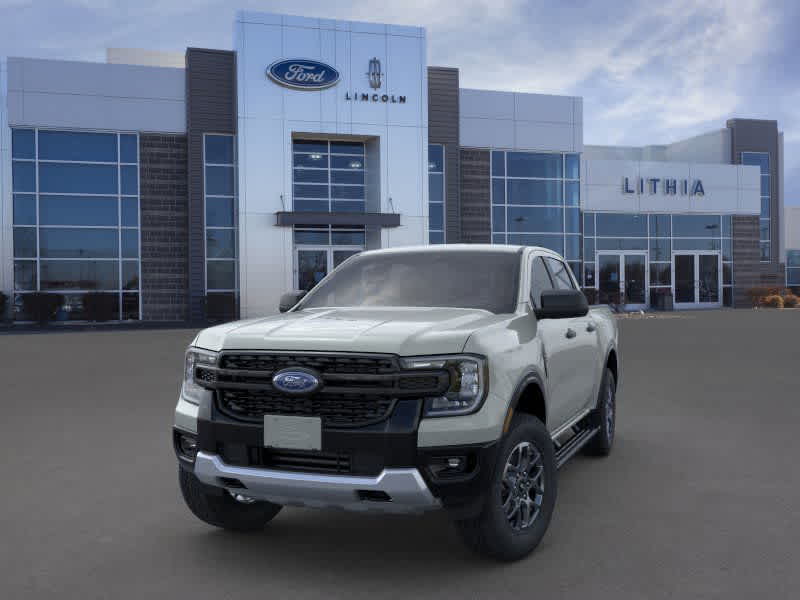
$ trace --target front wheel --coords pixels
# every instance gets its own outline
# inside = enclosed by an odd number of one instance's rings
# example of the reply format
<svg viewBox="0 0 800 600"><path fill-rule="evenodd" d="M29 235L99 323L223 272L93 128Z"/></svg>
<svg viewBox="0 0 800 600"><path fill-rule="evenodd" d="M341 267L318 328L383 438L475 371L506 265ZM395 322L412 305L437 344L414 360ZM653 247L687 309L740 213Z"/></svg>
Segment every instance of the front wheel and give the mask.
<svg viewBox="0 0 800 600"><path fill-rule="evenodd" d="M521 414L514 418L510 431L501 442L491 486L481 513L475 518L457 522L457 527L466 544L479 554L506 561L518 560L533 551L540 542L549 526L557 495L557 480L555 456L552 441L543 423L532 416Z"/></svg>
<svg viewBox="0 0 800 600"><path fill-rule="evenodd" d="M219 493L215 491L209 491L208 487L201 483L194 474L179 467L179 480L181 492L188 507L197 518L211 525L222 528L237 531L261 531L280 511L283 506L263 501L244 503L236 500L226 490Z"/></svg>

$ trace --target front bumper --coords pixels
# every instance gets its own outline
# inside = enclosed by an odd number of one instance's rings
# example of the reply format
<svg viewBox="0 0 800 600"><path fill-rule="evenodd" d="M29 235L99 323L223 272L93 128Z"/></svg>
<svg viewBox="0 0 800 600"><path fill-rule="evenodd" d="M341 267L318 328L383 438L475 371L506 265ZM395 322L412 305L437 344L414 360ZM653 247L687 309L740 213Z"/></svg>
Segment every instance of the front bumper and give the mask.
<svg viewBox="0 0 800 600"><path fill-rule="evenodd" d="M383 512L412 513L439 508L441 503L431 492L417 469L384 469L377 477L332 475L291 472L259 468L239 467L225 464L219 456L200 451L195 460L194 473L201 482L260 500L266 500L277 504L318 508L338 508L357 511L377 510Z"/></svg>
<svg viewBox="0 0 800 600"><path fill-rule="evenodd" d="M419 447L418 442L421 408L419 401L400 400L387 421L363 427L344 429L323 427L320 453L300 453L263 448L263 424L236 421L217 411L213 402L202 403L198 408L196 430L178 427L175 432L176 451L181 467L192 472L206 484L256 498L283 504L392 512L417 512L439 507L467 516L480 509L494 470L496 443ZM198 454L195 461L180 453L177 441L182 433L196 434ZM450 457L462 457L465 467L461 472L444 471L442 467Z"/></svg>

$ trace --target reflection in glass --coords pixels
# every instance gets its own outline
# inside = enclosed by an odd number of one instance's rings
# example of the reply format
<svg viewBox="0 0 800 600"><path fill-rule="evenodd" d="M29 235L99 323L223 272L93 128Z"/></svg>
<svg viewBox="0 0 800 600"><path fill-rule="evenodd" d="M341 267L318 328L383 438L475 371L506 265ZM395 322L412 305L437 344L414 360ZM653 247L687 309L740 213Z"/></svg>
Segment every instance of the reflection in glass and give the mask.
<svg viewBox="0 0 800 600"><path fill-rule="evenodd" d="M41 260L41 290L104 290L113 291L119 289L119 282L118 261L112 261L66 260L56 261Z"/></svg>

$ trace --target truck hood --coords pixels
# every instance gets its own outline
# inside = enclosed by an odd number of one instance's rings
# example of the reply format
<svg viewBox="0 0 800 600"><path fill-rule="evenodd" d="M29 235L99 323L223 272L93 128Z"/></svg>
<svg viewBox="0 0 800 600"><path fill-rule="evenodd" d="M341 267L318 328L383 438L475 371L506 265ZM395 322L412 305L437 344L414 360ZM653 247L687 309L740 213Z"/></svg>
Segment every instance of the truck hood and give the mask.
<svg viewBox="0 0 800 600"><path fill-rule="evenodd" d="M369 308L314 309L286 313L262 319L234 322L204 330L199 333L193 345L213 351L230 349L245 350L286 350L389 353L405 356L457 353L462 351L470 335L478 329L510 319L510 315L496 315L483 310L448 308Z"/></svg>

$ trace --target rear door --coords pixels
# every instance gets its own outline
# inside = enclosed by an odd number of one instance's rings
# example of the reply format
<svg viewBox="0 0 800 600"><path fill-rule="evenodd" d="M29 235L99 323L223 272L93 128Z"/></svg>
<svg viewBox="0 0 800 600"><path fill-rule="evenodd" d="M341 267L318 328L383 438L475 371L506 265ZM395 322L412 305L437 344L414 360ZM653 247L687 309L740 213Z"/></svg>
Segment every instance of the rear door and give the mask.
<svg viewBox="0 0 800 600"><path fill-rule="evenodd" d="M587 402L592 394L595 374L597 336L591 318L587 316L575 318L539 319L537 326L546 359L546 373L549 403L548 428L553 432L587 406ZM536 308L540 307L541 293L549 289L575 289L575 284L565 263L549 256L534 256L531 271L532 291L531 300Z"/></svg>

